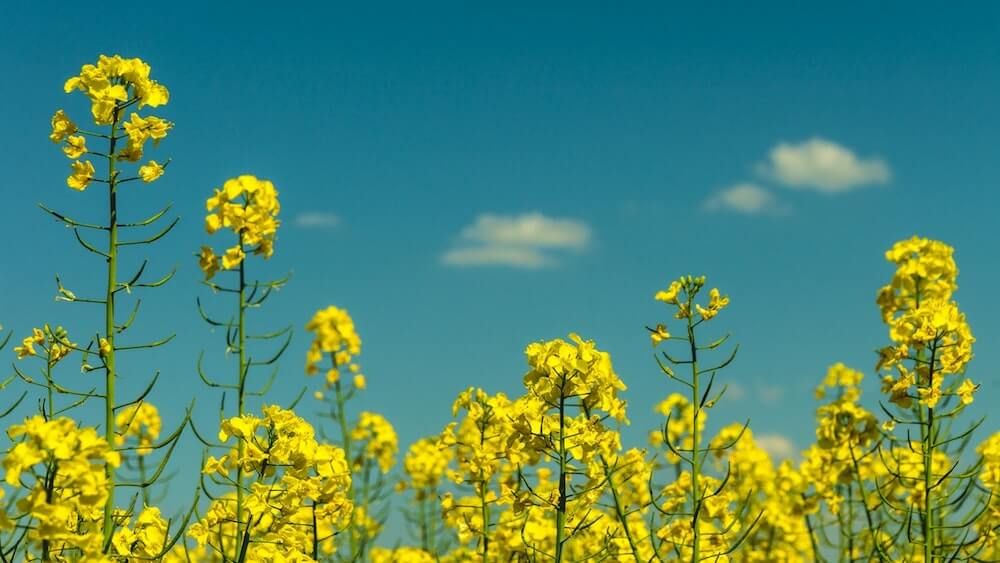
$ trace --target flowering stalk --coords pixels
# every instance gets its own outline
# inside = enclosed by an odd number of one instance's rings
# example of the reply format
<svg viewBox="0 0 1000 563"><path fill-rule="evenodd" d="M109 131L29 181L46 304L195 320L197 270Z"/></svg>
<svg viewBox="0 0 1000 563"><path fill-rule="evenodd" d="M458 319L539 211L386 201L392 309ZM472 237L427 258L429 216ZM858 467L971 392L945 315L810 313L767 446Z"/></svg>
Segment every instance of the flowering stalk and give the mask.
<svg viewBox="0 0 1000 563"><path fill-rule="evenodd" d="M115 297L117 286L118 242L117 175L116 166L117 162L116 147L120 109L116 106L112 113L112 121L109 128L107 162L108 160L108 219L107 278L105 300L105 316L104 339L101 345L105 367L104 419L105 439L109 444L114 442L114 422L116 370L115 330ZM115 470L110 464L106 464L105 469L109 492L109 501L105 504L103 529L105 538L109 539L113 530L113 520L115 477Z"/></svg>
<svg viewBox="0 0 1000 563"><path fill-rule="evenodd" d="M245 409L247 366L245 322L246 306L245 294L246 290L246 261L242 259L239 264L238 293L238 316L237 339L238 354L237 379L237 417L243 417ZM236 499L236 521L241 524L244 520L244 473L241 469L237 469L235 477ZM238 454L242 460L246 454L246 445L244 440L239 440L238 445ZM237 526L236 545L243 545L243 530L242 526ZM242 230L238 235L240 250L244 245Z"/></svg>
<svg viewBox="0 0 1000 563"><path fill-rule="evenodd" d="M60 109L53 117L50 138L54 143L63 143L63 153L74 161L67 182L69 188L83 192L91 182L105 183L108 189L107 222L102 225L80 222L42 206L43 210L73 229L77 240L86 250L103 258L106 265L106 287L102 298L78 298L57 280L60 301L104 304L104 324L101 336L93 344L103 362L99 369L84 364L84 371L103 369L105 373L104 392L98 396L103 399L105 441L110 444L115 443L115 411L133 403L117 404L116 384L118 376L117 351L157 347L169 341L172 337L148 344L125 346L116 345L116 335L126 331L134 319L135 313L121 325L115 320L117 293L140 287L154 288L164 284L172 277L172 273L157 281L147 282L140 281L146 262L132 278L124 282L118 278L119 251L123 246L151 244L168 233L176 223L176 219L159 233L146 239L130 241L119 241L120 228L148 226L163 216L163 212L138 223L120 223L118 197L121 184L141 179L145 184L156 181L164 172L166 166L153 161L140 166L135 176L122 179L120 163L140 161L145 142L152 138L154 146L167 135L173 124L154 116L143 117L133 111L129 120L125 120L125 111L130 108L154 107L165 104L169 97L167 89L149 78L150 67L139 59L124 59L118 56L108 57L102 55L96 65L84 65L79 75L68 79L64 88L67 93L78 89L91 100L91 112L96 126L107 127L107 133L95 133L82 130ZM102 526L105 542L110 542L115 526L113 516L116 482L116 468L108 462L104 467L108 496L104 508ZM80 230L106 231L107 245L103 251L84 239ZM78 160L86 154L107 159L106 178L97 178L95 168L89 160ZM88 150L87 138L106 140L107 153ZM126 139L128 143L123 148L119 142ZM84 352L94 350L89 345Z"/></svg>
<svg viewBox="0 0 1000 563"><path fill-rule="evenodd" d="M885 372L882 389L897 408L897 414L885 409L890 418L884 428L890 433L897 424L919 426L919 453L908 436L903 448L890 447L894 465L888 472L907 489L921 531L920 554L927 563L955 557L977 541L952 536L953 531L971 525L977 517L975 510L961 523L951 523L948 518L970 497L967 493L977 469L956 472L960 459L952 463L950 457L960 457L964 444L979 423L953 437L942 431L942 421L950 423L971 402L978 387L969 378L959 381L972 357L973 337L965 317L952 297L957 287L957 271L952 248L940 242L915 237L894 244L885 257L897 267L892 282L880 289L877 300L893 344L880 350L876 369ZM890 446L895 446L899 439L889 434ZM911 529L910 515L904 525ZM959 445L952 451L948 451L951 444ZM958 406L948 407L956 398ZM884 501L888 495L879 490Z"/></svg>
<svg viewBox="0 0 1000 563"><path fill-rule="evenodd" d="M716 372L726 367L733 361L738 350L738 345L721 364L704 370L699 363L699 351L716 349L728 340L728 335L706 345L699 345L696 338L696 327L711 320L729 304L729 299L714 288L710 290L707 308L694 302L705 283L705 277L685 276L671 283L668 289L657 292L654 299L676 307L675 318L685 320L685 336L672 336L663 323L648 329L654 346L670 340L681 340L687 343L689 356L678 360L664 350L661 354L670 365L689 365L690 379L679 378L670 366L656 357L657 362L664 374L686 386L690 391L688 400L679 395L672 395L659 407L668 417L662 431L662 441L677 460L687 465L688 470L679 474L677 482L663 490L670 506L678 505L678 497L683 494L692 511L682 513L691 518L682 526L670 522L656 533L660 538L671 543L682 557L695 563L703 559L719 557L732 553L747 538L762 515L763 511L738 536L728 539L736 518L727 512L728 497L723 488L730 474L720 483L703 475L704 456L710 451L720 452L735 446L746 430L746 423L728 443L703 448L701 431L704 426L704 410L713 407L725 392L725 387L715 396L710 398ZM690 436L690 447L673 442L682 435L669 418L678 407L681 412L681 425ZM709 543L702 527L714 527L713 522L705 522L705 518L720 519L722 530L711 531L710 544L715 549L709 555L703 552L703 542ZM661 507L654 502L654 507L667 516L680 515L678 511ZM709 380L703 391L700 376L710 373ZM719 505L713 511L706 506L709 502ZM742 513L750 506L746 503L737 512ZM701 317L695 321L694 314Z"/></svg>
<svg viewBox="0 0 1000 563"><path fill-rule="evenodd" d="M557 456L559 470L558 493L558 498L556 506L556 530L555 561L558 563L562 562L565 528L567 493L566 485L567 473L567 455L565 435L566 379L566 375L564 371L560 376L558 407L559 441Z"/></svg>
<svg viewBox="0 0 1000 563"><path fill-rule="evenodd" d="M351 434L349 428L346 415L346 399L343 392L340 380L339 379L334 383L336 407L336 415L339 425L341 436L341 445L344 450L348 460L353 463L354 456L352 454ZM357 538L352 527L348 530L349 552L352 561L360 554L360 550L357 544ZM332 369L336 370L338 369L335 357L331 354ZM354 484L352 479L351 489L347 492L351 498L354 498ZM353 527L353 517L351 524Z"/></svg>
<svg viewBox="0 0 1000 563"><path fill-rule="evenodd" d="M290 328L267 334L248 335L246 314L248 309L261 306L274 290L284 285L285 279L266 282L248 283L247 262L248 251L269 258L273 253L275 235L280 222L276 217L281 208L277 198L278 193L271 182L251 175L243 175L228 180L205 202L209 213L205 219L206 230L210 235L224 229L235 234L236 244L226 250L222 256L217 256L211 246L203 246L199 255L199 265L205 276L205 284L217 292L230 293L236 297L236 319L221 321L211 318L202 310L199 302L199 313L206 322L226 329L227 350L235 350L237 357L235 383L224 384L212 381L203 373L199 359L198 371L201 378L208 386L232 391L236 396L236 419L242 419L246 414L246 401L248 396L261 396L267 391L277 372L273 372L269 381L258 391L250 391L246 388L251 367L274 365L290 343L291 333ZM246 502L249 486L246 473L240 465L235 465L235 477L230 482L234 495L233 560L248 549L248 535L256 516L248 512ZM253 361L247 352L247 341L251 338L270 340L286 336L285 342L269 360ZM237 274L236 287L226 287L210 281L220 270L233 271ZM245 459L247 454L247 440L237 440L236 459ZM208 446L216 445L202 440Z"/></svg>

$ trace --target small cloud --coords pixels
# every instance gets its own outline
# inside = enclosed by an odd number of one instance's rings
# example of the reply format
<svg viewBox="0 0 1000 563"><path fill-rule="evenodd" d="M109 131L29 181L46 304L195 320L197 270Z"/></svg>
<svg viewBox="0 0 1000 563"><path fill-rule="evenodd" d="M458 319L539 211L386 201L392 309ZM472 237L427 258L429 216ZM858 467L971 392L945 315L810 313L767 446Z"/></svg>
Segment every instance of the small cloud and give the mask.
<svg viewBox="0 0 1000 563"><path fill-rule="evenodd" d="M293 222L297 226L302 228L321 229L326 229L335 227L339 225L341 221L339 216L331 212L305 212L296 215Z"/></svg>
<svg viewBox="0 0 1000 563"><path fill-rule="evenodd" d="M787 212L786 208L780 204L775 196L767 190L751 183L740 183L727 188L716 193L703 203L703 208L708 211L728 211L747 215L768 214L777 214Z"/></svg>
<svg viewBox="0 0 1000 563"><path fill-rule="evenodd" d="M778 463L786 459L793 459L797 457L798 453L797 449L793 442L786 437L779 434L762 434L754 436L754 440L758 446L764 450Z"/></svg>
<svg viewBox="0 0 1000 563"><path fill-rule="evenodd" d="M475 247L452 249L444 254L441 259L443 263L454 266L474 266L503 265L524 268L540 268L551 264L550 259L536 249L492 246Z"/></svg>
<svg viewBox="0 0 1000 563"><path fill-rule="evenodd" d="M745 387L738 383L731 383L726 385L726 390L724 395L724 399L730 399L736 401L742 401L747 395Z"/></svg>
<svg viewBox="0 0 1000 563"><path fill-rule="evenodd" d="M768 404L774 404L778 403L782 400L784 393L783 388L778 386L764 385L758 385L756 389L758 399L761 403Z"/></svg>
<svg viewBox="0 0 1000 563"><path fill-rule="evenodd" d="M819 138L813 138L797 144L781 142L771 150L768 161L758 166L759 171L765 176L787 187L817 191L830 194L841 193L867 185L884 184L890 180L891 172L887 163L879 157L860 158L851 150L834 142Z"/></svg>
<svg viewBox="0 0 1000 563"><path fill-rule="evenodd" d="M461 231L459 245L442 255L441 260L444 264L455 266L507 266L521 268L538 268L555 265L557 261L553 254L560 251L582 252L589 245L591 234L589 226L579 220L551 218L537 212L513 216L486 214L479 215L474 223Z"/></svg>

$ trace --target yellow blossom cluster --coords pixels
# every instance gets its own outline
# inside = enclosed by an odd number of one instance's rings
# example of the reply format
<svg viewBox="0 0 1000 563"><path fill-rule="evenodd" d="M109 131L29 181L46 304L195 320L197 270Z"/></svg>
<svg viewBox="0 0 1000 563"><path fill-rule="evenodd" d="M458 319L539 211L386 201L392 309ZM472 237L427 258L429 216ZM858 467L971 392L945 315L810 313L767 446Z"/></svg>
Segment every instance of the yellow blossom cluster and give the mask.
<svg viewBox="0 0 1000 563"><path fill-rule="evenodd" d="M329 530L342 530L350 519L353 505L348 494L351 486L351 474L343 449L316 441L313 427L293 412L276 406L265 406L262 417L245 415L224 420L220 426L219 440L224 443L233 438L237 443L229 453L220 458L208 457L204 465L203 473L234 484L233 474L238 471L258 477L245 492L243 522L237 517L237 504L231 495L213 500L203 517L189 528L188 533L198 544L232 557L237 531L237 524L250 535L244 561L274 561L275 553L281 553L291 561L310 561L307 548L321 537L328 539L329 534L319 529L320 523Z"/></svg>
<svg viewBox="0 0 1000 563"><path fill-rule="evenodd" d="M703 490L708 491L704 496L699 508L699 517L696 521L700 531L698 545L701 556L715 561L726 562L730 560L728 553L729 547L742 532L743 523L731 508L739 499L716 478L702 475L699 485ZM678 518L671 521L656 531L656 536L677 552L682 560L692 558L695 537L691 519ZM691 472L683 471L674 482L664 487L661 493L662 510L669 512L678 512L691 497L693 482Z"/></svg>
<svg viewBox="0 0 1000 563"><path fill-rule="evenodd" d="M361 455L365 459L375 460L382 473L388 473L395 464L395 458L398 452L398 439L395 430L385 417L377 413L364 411L360 413L358 422L351 432L351 442L364 444ZM353 461L354 467L359 467L363 464L361 458Z"/></svg>
<svg viewBox="0 0 1000 563"><path fill-rule="evenodd" d="M117 55L111 56L101 55L96 65L90 64L83 65L79 75L69 78L63 88L68 93L78 89L90 99L93 118L97 125L106 125L112 123L113 113L117 105L125 103L134 99L140 109L145 106L156 107L166 104L169 99L169 93L166 87L150 78L150 66L139 58L125 59Z"/></svg>
<svg viewBox="0 0 1000 563"><path fill-rule="evenodd" d="M705 276L696 277L688 275L671 282L667 289L656 292L654 299L676 307L675 319L692 319L692 308L697 312L700 318L698 322L710 320L729 304L729 296L723 296L717 288L709 289L709 301L707 306L695 303L694 299L704 286L706 281ZM663 325L658 325L652 336L654 345L668 338L669 334Z"/></svg>
<svg viewBox="0 0 1000 563"><path fill-rule="evenodd" d="M143 401L120 410L115 419L116 427L116 434L115 438L116 446L123 446L129 438L135 438L137 442L135 450L137 455L144 456L152 453L154 442L158 439L162 429L162 422L157 407L147 402Z"/></svg>
<svg viewBox="0 0 1000 563"><path fill-rule="evenodd" d="M306 329L314 334L314 338L307 352L306 365L305 369L308 375L316 375L320 370L319 364L327 354L331 359L331 366L326 373L326 386L331 387L340 381L342 368L353 374L353 383L356 388L363 389L366 385L365 378L360 372L360 368L352 359L361 353L361 339L356 331L353 319L346 310L331 305L327 308L318 310L306 325Z"/></svg>
<svg viewBox="0 0 1000 563"><path fill-rule="evenodd" d="M25 493L17 502L17 510L32 521L26 536L43 559L59 553L77 550L93 561L111 561L104 558L102 529L100 525L105 504L109 499L107 483L103 467L106 463L117 468L121 461L120 455L91 427L77 427L76 422L68 418L47 419L38 414L8 428L7 435L16 442L3 458L6 484L25 488Z"/></svg>
<svg viewBox="0 0 1000 563"><path fill-rule="evenodd" d="M272 182L249 175L242 175L228 180L206 200L206 209L209 213L205 219L206 232L213 234L222 229L228 229L237 235L237 243L226 250L222 256L217 256L211 246L202 246L199 258L199 265L207 279L211 279L220 269L231 270L242 264L248 250L267 259L273 255L275 236L280 223L277 218L280 208L277 191Z"/></svg>
<svg viewBox="0 0 1000 563"><path fill-rule="evenodd" d="M133 525L129 527L127 515L116 517L118 528L112 539L112 548L115 555L138 560L157 560L163 557L167 540L168 523L162 516L159 508L147 506L137 516Z"/></svg>
<svg viewBox="0 0 1000 563"><path fill-rule="evenodd" d="M31 356L39 356L39 349L45 357L49 367L53 366L68 355L76 345L69 341L67 331L59 325L54 330L47 324L40 328L34 328L31 335L23 339L21 345L13 349L19 360Z"/></svg>
<svg viewBox="0 0 1000 563"><path fill-rule="evenodd" d="M890 283L879 291L877 300L884 321L889 327L889 336L894 344L880 350L877 370L896 370L896 375L889 373L883 376L883 389L891 394L891 401L906 409L912 400L916 400L923 406L933 409L944 396L959 395L956 384L947 384L944 376L961 374L972 357L972 346L975 341L965 316L952 299L958 274L951 247L939 241L914 237L897 243L886 253L886 259L896 266L896 271ZM962 386L961 399L964 404L971 402L975 387L970 380ZM907 368L903 360L913 360L915 367Z"/></svg>
<svg viewBox="0 0 1000 563"><path fill-rule="evenodd" d="M617 396L618 392L623 391L627 388L613 369L609 353L597 350L593 341L586 341L576 334L569 334L570 342L558 339L530 344L525 351L530 369L524 376L524 383L530 393L548 405L557 405L562 397L580 397L584 408L603 411L620 421L626 421L625 412L626 402Z"/></svg>
<svg viewBox="0 0 1000 563"><path fill-rule="evenodd" d="M668 397L655 406L655 411L666 418L663 428L649 432L649 442L652 447L659 449L663 448L666 461L672 465L680 463L680 457L670 447L662 448L668 441L675 448L686 450L691 450L694 446L693 438L696 424L698 434L702 435L707 421L707 414L703 409L695 419L695 410L689 399L679 393L671 393Z"/></svg>
<svg viewBox="0 0 1000 563"><path fill-rule="evenodd" d="M87 147L86 137L97 135L83 131L60 109L52 116L50 140L55 143L63 143L63 153L73 161L67 183L70 188L81 191L97 178L93 162L76 160L86 154L92 154L109 159L113 163L117 160L137 162L143 158L143 145L148 138L158 145L174 124L156 116L141 116L134 111L128 120L123 119L123 112L128 108L158 107L168 102L170 96L166 87L151 79L149 65L139 58L125 59L118 55L111 56L101 55L97 63L84 65L78 75L67 79L64 88L65 92L81 91L89 98L94 124L111 126L111 134L103 137L109 139L110 147L106 153ZM137 178L149 184L163 175L166 165L152 160L138 168ZM128 143L124 149L118 150L115 144L120 137L128 137ZM106 182L119 182L117 176L113 174Z"/></svg>
<svg viewBox="0 0 1000 563"><path fill-rule="evenodd" d="M441 444L438 439L422 438L413 443L404 456L403 467L407 480L403 482L403 486L414 490L418 501L432 494L442 481L449 464L453 457L453 450Z"/></svg>

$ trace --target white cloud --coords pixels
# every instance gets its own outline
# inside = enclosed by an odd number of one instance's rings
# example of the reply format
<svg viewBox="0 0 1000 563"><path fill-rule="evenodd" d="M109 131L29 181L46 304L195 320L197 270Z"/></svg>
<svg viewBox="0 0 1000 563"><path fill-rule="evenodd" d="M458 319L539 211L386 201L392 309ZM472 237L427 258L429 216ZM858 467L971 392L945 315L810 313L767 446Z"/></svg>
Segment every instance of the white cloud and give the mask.
<svg viewBox="0 0 1000 563"><path fill-rule="evenodd" d="M304 212L295 216L294 220L294 224L299 227L306 228L323 229L337 227L340 223L340 217L334 213L328 212Z"/></svg>
<svg viewBox="0 0 1000 563"><path fill-rule="evenodd" d="M476 223L462 230L461 238L493 245L575 248L580 249L586 246L590 237L590 228L580 221L569 219L558 219L550 218L536 212L514 216L504 216L484 214L477 217Z"/></svg>
<svg viewBox="0 0 1000 563"><path fill-rule="evenodd" d="M778 403L783 399L784 391L782 387L763 384L759 384L756 389L758 400L762 403L772 405Z"/></svg>
<svg viewBox="0 0 1000 563"><path fill-rule="evenodd" d="M745 387L738 383L729 383L726 387L726 391L722 400L729 399L739 401L743 400L747 395Z"/></svg>
<svg viewBox="0 0 1000 563"><path fill-rule="evenodd" d="M520 248L489 246L478 247L458 248L446 252L441 258L443 263L455 266L471 266L504 265L525 268L538 268L551 264L551 260L535 248Z"/></svg>
<svg viewBox="0 0 1000 563"><path fill-rule="evenodd" d="M813 190L830 194L844 192L867 185L884 184L890 180L891 172L887 163L879 157L860 158L851 150L834 142L817 137L797 144L781 142L771 150L768 161L759 165L760 172L765 176L787 187L808 190Z"/></svg>
<svg viewBox="0 0 1000 563"><path fill-rule="evenodd" d="M573 251L580 252L586 249L590 242L591 231L588 225L578 220L554 218L535 212L514 216L483 214L478 216L473 224L464 228L459 237L460 243L440 257L443 263L454 266L506 266L522 268L537 268L554 265L558 262L553 254L560 251Z"/></svg>
<svg viewBox="0 0 1000 563"><path fill-rule="evenodd" d="M764 450L777 462L787 459L793 459L797 457L798 453L797 449L793 442L786 437L779 434L763 434L754 436L754 441Z"/></svg>
<svg viewBox="0 0 1000 563"><path fill-rule="evenodd" d="M771 214L783 213L788 211L771 192L752 183L740 183L722 190L713 195L703 203L703 208L708 211L728 211L742 214L753 215L766 213Z"/></svg>

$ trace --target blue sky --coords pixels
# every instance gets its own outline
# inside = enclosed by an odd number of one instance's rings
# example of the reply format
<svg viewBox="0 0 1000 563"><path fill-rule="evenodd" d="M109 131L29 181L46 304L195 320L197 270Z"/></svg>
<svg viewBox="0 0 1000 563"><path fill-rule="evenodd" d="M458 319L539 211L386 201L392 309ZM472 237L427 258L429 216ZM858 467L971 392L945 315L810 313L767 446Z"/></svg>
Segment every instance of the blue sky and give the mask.
<svg viewBox="0 0 1000 563"><path fill-rule="evenodd" d="M138 389L145 374L161 369L163 382L153 395L169 421L197 394L199 422L208 427L219 397L203 388L194 371L196 352L205 349L210 367L223 370L222 337L199 322L193 299L199 295L219 311L229 306L202 288L193 252L208 240L202 228L203 200L228 177L247 172L273 180L281 193L283 226L265 276L293 272L292 282L251 321L258 328L294 325L296 337L283 362L274 401L287 401L307 382L301 368L308 337L302 328L314 310L334 303L351 311L362 334L369 389L355 407L387 412L405 444L446 425L453 396L467 386L518 393L526 343L578 332L609 351L629 390L633 444L659 422L651 412L656 401L677 389L657 371L644 325L668 320L669 311L651 296L680 274L706 274L733 302L714 324L742 345L739 358L720 378L741 389L710 416L718 424L750 417L753 431L795 451L812 441L813 389L831 363L842 361L866 372L868 399L875 399L874 350L887 340L873 298L892 273L882 254L895 241L918 233L957 246L961 303L978 339L970 375L984 386L973 409L983 414L1000 396L993 375L1000 366L996 212L1000 207L995 133L1000 130L999 10L974 2L947 13L915 3L832 3L804 10L799 3L701 5L576 3L380 3L305 5L130 4L109 21L85 4L37 3L8 6L0 39L3 196L0 229L9 249L0 273L0 323L20 336L42 322L63 323L75 334L94 332L102 322L82 305L54 303L56 270L77 293L101 286L101 265L77 247L70 233L41 214L37 202L97 219L104 201L97 187L79 194L64 187L69 163L47 138L49 117L59 108L84 116L81 97L62 94L62 82L101 53L143 57L171 92L171 103L156 112L177 124L154 156L174 159L163 179L152 185L128 185L121 204L133 217L171 201L182 223L154 249L155 272L179 268L169 287L146 295L136 337L179 333L169 347L124 362L125 389ZM177 486L194 486L186 465ZM69 366L63 381L84 378ZM188 439L184 455L200 452Z"/></svg>

